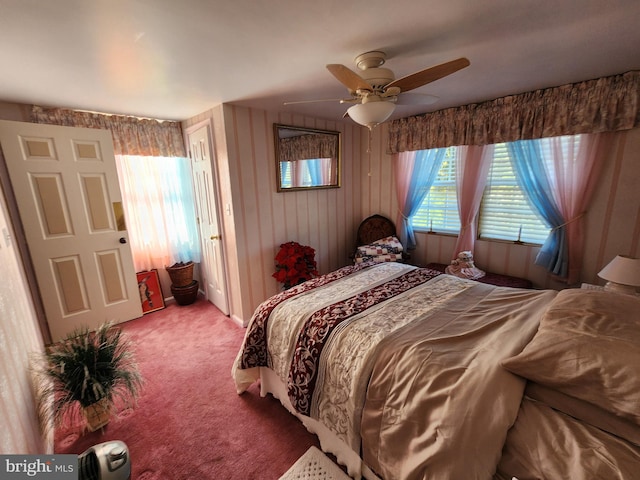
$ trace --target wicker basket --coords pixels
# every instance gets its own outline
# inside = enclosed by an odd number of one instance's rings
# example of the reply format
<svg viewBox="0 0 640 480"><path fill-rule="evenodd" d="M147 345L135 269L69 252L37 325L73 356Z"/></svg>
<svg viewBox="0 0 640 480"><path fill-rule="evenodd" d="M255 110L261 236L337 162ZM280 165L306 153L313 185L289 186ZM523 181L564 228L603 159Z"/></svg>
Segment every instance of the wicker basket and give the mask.
<svg viewBox="0 0 640 480"><path fill-rule="evenodd" d="M83 408L83 412L87 423L87 427L90 432L93 432L103 427L108 424L110 419L111 405L108 399L103 397L102 399L93 404Z"/></svg>
<svg viewBox="0 0 640 480"><path fill-rule="evenodd" d="M177 287L182 287L187 286L191 284L193 280L193 275L194 263L191 261L187 263L176 263L170 267L165 268L169 275L171 279L173 285Z"/></svg>
<svg viewBox="0 0 640 480"><path fill-rule="evenodd" d="M174 298L177 304L182 306L185 305L189 305L195 302L198 296L199 282L195 280L189 285L182 287L177 287L174 285L171 286L171 291Z"/></svg>

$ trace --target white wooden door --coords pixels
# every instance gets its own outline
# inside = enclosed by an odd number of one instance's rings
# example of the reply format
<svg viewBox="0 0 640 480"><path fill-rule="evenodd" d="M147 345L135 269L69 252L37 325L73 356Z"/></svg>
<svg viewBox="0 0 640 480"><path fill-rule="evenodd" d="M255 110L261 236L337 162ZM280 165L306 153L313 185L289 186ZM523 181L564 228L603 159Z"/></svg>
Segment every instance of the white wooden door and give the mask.
<svg viewBox="0 0 640 480"><path fill-rule="evenodd" d="M51 334L53 341L59 340L79 326L87 326L92 330L105 321L120 322L140 317L142 312L133 262L125 225L114 157L111 133L105 130L75 128L16 122L0 121L0 142L5 157Z"/></svg>
<svg viewBox="0 0 640 480"><path fill-rule="evenodd" d="M196 201L196 207L202 251L201 278L208 300L219 308L225 315L229 314L223 253L222 248L222 238L218 221L217 198L215 188L215 179L212 173L212 151L208 124L187 133L191 162Z"/></svg>

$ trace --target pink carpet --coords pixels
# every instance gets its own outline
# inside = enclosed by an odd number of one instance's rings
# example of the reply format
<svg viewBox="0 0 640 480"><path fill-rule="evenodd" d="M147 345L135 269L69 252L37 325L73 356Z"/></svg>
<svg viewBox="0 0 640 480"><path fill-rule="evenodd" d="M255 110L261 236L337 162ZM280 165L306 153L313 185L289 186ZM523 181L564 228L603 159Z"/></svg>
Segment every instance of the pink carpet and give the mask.
<svg viewBox="0 0 640 480"><path fill-rule="evenodd" d="M317 438L306 431L302 424L272 397L261 398L256 384L242 395L237 395L231 376L231 367L242 341L244 330L204 299L189 306L174 305L121 325L123 329L136 343L136 357L145 381L143 392L135 409L122 412L102 431L82 434L76 425L56 431L55 453L81 453L91 446L109 440L123 440L129 448L132 464L132 480L278 479L312 445L319 446Z"/></svg>

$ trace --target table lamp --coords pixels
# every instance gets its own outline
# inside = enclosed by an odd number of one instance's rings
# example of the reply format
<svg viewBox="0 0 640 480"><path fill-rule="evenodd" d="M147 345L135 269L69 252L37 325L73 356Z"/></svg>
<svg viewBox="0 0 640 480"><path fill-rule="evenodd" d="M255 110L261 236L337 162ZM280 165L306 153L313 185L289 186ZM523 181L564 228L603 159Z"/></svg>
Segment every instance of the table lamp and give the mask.
<svg viewBox="0 0 640 480"><path fill-rule="evenodd" d="M635 258L623 255L618 255L598 273L599 277L607 281L604 287L605 291L634 295L636 294L636 289L640 284L640 258Z"/></svg>

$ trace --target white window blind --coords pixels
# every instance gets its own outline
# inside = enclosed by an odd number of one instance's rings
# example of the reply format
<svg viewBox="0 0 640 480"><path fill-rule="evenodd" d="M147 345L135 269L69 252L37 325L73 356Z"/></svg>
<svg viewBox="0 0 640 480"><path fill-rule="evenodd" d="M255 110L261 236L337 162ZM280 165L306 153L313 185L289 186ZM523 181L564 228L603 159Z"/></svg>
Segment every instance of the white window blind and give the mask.
<svg viewBox="0 0 640 480"><path fill-rule="evenodd" d="M414 229L457 234L460 229L460 224L457 204L456 181L456 154L455 147L448 147L437 177L423 201L419 210L413 218Z"/></svg>
<svg viewBox="0 0 640 480"><path fill-rule="evenodd" d="M510 161L507 143L495 144L494 154L479 213L479 237L483 239L494 239L510 241L519 241L535 244L543 244L550 231L543 220L529 201L518 183ZM413 219L413 225L416 230L458 234L460 226L457 204L455 147L449 147L437 177ZM562 151L566 161L572 162L580 142L580 135L562 137ZM544 161L548 166L552 162L554 153L549 140L540 140L540 146Z"/></svg>
<svg viewBox="0 0 640 480"><path fill-rule="evenodd" d="M316 162L319 160L313 159L307 160L300 160L293 162L290 161L286 162L281 162L281 184L282 188L305 187L315 186L314 185L310 170L311 162ZM294 175L294 163L297 164L297 169L296 173L298 182L302 182L299 184L294 184L293 173Z"/></svg>
<svg viewBox="0 0 640 480"><path fill-rule="evenodd" d="M532 207L518 184L510 161L507 147L505 143L495 145L494 156L491 167L481 206L479 228L480 238L508 240L513 241L519 240L528 243L543 244L548 235L550 230Z"/></svg>
<svg viewBox="0 0 640 480"><path fill-rule="evenodd" d="M281 168L280 172L281 176L280 181L282 188L292 188L291 166L291 162L280 162L280 168Z"/></svg>

